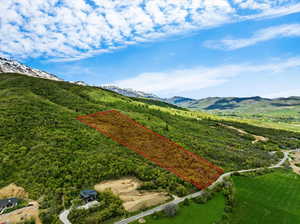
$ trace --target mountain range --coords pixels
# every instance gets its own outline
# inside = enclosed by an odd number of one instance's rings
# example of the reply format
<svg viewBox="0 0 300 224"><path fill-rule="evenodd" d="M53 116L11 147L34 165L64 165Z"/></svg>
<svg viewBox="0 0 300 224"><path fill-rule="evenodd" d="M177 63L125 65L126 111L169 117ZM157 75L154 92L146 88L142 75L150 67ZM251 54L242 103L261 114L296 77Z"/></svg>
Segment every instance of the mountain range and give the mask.
<svg viewBox="0 0 300 224"><path fill-rule="evenodd" d="M113 85L102 85L101 88L106 89L111 91L116 92L122 95L129 97L143 98L147 98L157 100L163 101L163 99L155 95L150 93L146 93L142 91L138 91L128 88L121 88L117 86Z"/></svg>
<svg viewBox="0 0 300 224"><path fill-rule="evenodd" d="M271 99L258 96L248 97L209 97L201 99L196 99L179 96L175 96L170 98L161 98L155 95L129 89L124 89L113 86L108 86L107 89L129 97L145 98L172 104L184 108L192 110L203 111L219 115L243 118L247 118L265 121L289 123L289 124L298 126L300 121L300 96L293 96L285 98L277 98Z"/></svg>
<svg viewBox="0 0 300 224"><path fill-rule="evenodd" d="M102 85L100 88L112 91L125 96L137 98L149 99L166 103L193 110L199 110L220 115L253 118L260 118L269 119L273 121L296 122L300 122L300 97L295 96L284 98L279 98L271 99L258 96L250 97L211 97L200 99L196 99L179 96L175 96L170 98L162 98L154 94L135 90L127 88L122 88L112 85ZM30 67L16 61L0 57L0 73L17 73L29 76L59 81L65 81L52 74L36 69ZM71 82L78 85L88 86L89 85L81 81Z"/></svg>
<svg viewBox="0 0 300 224"><path fill-rule="evenodd" d="M161 101L182 107L194 110L203 110L208 112L217 113L226 113L230 114L237 113L253 113L253 114L269 112L274 112L274 110L285 110L296 109L300 108L300 97L296 96L293 96L285 98L276 98L272 99L268 98L264 98L259 96L247 97L209 97L201 99L196 99L179 96L175 96L170 98L161 98L153 94L137 91L130 89L124 89L114 86L107 86L103 88L105 88L123 95L131 97L143 98L147 98Z"/></svg>

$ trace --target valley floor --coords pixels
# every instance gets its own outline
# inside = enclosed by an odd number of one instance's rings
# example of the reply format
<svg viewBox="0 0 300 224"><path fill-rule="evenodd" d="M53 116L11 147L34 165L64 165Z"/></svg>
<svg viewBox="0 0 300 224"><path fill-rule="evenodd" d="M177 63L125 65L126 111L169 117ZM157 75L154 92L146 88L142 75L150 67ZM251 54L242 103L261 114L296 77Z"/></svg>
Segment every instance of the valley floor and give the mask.
<svg viewBox="0 0 300 224"><path fill-rule="evenodd" d="M148 210L139 214L115 223L120 224L126 224L131 223L136 220L138 220L144 217L154 214L155 212L159 212L163 210L165 205L161 205L161 206ZM220 176L218 180L213 183L209 188L213 188L217 183L219 183L223 182L224 178L229 177L233 174L236 173L240 173L242 174L255 171L262 171L265 169L263 168L258 168L254 169L242 170L239 171L226 173ZM274 165L269 167L269 169L280 168L288 159L290 154L299 152L299 149L295 150L287 150L283 152L284 156L283 157L278 163ZM173 203L178 204L182 202L185 198L194 198L202 195L203 191L198 192L179 199L174 199ZM154 221L151 217L147 219L149 219L153 221L154 223ZM300 201L300 197L297 201L298 204ZM272 189L272 186L270 186L270 189ZM269 194L266 191L265 194ZM299 189L299 194L300 192L300 187ZM277 172L276 170L275 173Z"/></svg>
<svg viewBox="0 0 300 224"><path fill-rule="evenodd" d="M234 185L234 205L232 213L227 214L227 218L219 223L238 224L256 224L260 223L269 224L289 224L300 223L300 176L295 174L291 170L277 169L273 171L274 172L256 176L233 176L232 178ZM170 218L166 217L160 217L156 215L149 216L145 218L145 223L152 224L174 224L178 223L193 224L211 224L219 221L224 215L224 205L225 203L223 194L219 193L210 201L203 205L196 204L192 202L187 206L181 205L178 214L174 217ZM133 223L138 223L138 221L134 221Z"/></svg>
<svg viewBox="0 0 300 224"><path fill-rule="evenodd" d="M224 210L225 204L225 199L222 193L218 193L213 199L208 202L204 204L198 204L194 202L190 202L190 205L187 206L181 205L178 214L174 217L170 218L164 217L166 218L156 218L152 216L145 218L146 224L184 224L210 224L217 220L221 219ZM133 222L137 224L139 222Z"/></svg>
<svg viewBox="0 0 300 224"><path fill-rule="evenodd" d="M295 174L292 171L280 170L275 171L275 172L260 176L252 177L234 176L233 179L236 192L234 196L236 205L235 206L229 223L234 224L254 224L258 223L271 224L292 224L300 223L300 176Z"/></svg>

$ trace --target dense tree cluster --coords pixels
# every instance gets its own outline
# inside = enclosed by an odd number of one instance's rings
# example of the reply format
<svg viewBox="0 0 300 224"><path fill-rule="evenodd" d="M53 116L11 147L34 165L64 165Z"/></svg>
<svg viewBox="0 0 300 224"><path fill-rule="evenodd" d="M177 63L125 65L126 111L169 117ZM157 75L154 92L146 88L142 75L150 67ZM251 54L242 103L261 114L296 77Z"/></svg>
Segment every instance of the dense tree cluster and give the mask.
<svg viewBox="0 0 300 224"><path fill-rule="evenodd" d="M85 223L94 224L99 224L104 222L102 221L108 220L111 218L125 214L125 211L122 206L122 201L111 193L112 192L104 192L99 194L97 200L100 204L88 209L72 209L68 217L71 222L71 223L82 224L87 224Z"/></svg>

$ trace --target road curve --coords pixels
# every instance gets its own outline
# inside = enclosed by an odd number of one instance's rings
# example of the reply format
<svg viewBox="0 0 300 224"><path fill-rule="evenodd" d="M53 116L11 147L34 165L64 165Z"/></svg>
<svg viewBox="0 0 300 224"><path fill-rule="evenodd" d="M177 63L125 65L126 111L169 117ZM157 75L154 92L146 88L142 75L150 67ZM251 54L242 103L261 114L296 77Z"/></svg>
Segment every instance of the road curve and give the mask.
<svg viewBox="0 0 300 224"><path fill-rule="evenodd" d="M68 216L72 208L68 208L70 209L65 210L59 214L59 218L62 223L65 224L73 224L68 220ZM93 201L91 202L90 202L84 205L77 207L79 209L83 209L81 208L88 209L100 203L97 201Z"/></svg>
<svg viewBox="0 0 300 224"><path fill-rule="evenodd" d="M137 220L144 217L163 210L169 204L178 204L182 202L186 199L189 199L197 197L202 195L204 191L199 191L188 195L184 197L178 197L171 201L167 203L158 206L125 219L116 222L113 224L127 224ZM222 174L217 180L208 187L209 190L219 183L223 182L224 178L229 176L236 172L237 172L241 173L254 171L263 169L265 168L256 168L252 169L249 169L237 171L233 171ZM300 151L300 149L296 149L296 150L283 151L284 157L276 164L266 168L278 168L282 166L288 158L290 152ZM70 209L62 211L59 216L60 221L64 224L73 224L68 220L68 216L70 212L71 208ZM87 209L93 206L98 203L100 203L96 201L95 201L85 204L87 205L80 206L77 208L83 208Z"/></svg>
<svg viewBox="0 0 300 224"><path fill-rule="evenodd" d="M70 209L66 210L65 210L59 214L59 218L62 223L66 224L70 224L72 223L68 220L68 216L70 212Z"/></svg>
<svg viewBox="0 0 300 224"><path fill-rule="evenodd" d="M197 197L202 195L204 191L200 191L193 193L184 197L179 198L175 199L172 201L156 207L125 219L116 222L113 224L127 224L154 213L157 212L164 210L165 206L169 204L178 204L186 199L189 199ZM264 169L266 168L255 168L253 169L249 169L237 171L233 171L222 174L217 180L208 187L209 190L219 183L223 182L224 178L229 176L236 172L241 173L254 171ZM284 157L276 164L267 168L271 169L274 168L278 168L282 166L288 158L289 153L292 152L296 151L300 151L300 149L296 149L296 150L283 151Z"/></svg>

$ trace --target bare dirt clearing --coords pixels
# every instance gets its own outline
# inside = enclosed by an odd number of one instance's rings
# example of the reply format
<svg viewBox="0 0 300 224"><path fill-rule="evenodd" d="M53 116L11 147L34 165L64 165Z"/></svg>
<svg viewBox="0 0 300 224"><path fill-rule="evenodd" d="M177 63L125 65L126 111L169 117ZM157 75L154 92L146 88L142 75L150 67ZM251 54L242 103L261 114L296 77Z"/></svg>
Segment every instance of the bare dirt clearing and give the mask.
<svg viewBox="0 0 300 224"><path fill-rule="evenodd" d="M293 154L292 152L292 156L291 154L292 160L290 162L292 168L294 172L300 175L300 169L299 165L297 166L296 164L300 164L300 152L294 152Z"/></svg>
<svg viewBox="0 0 300 224"><path fill-rule="evenodd" d="M0 215L0 223L18 223L23 222L26 220L34 219L36 224L41 224L41 222L39 216L39 204L36 202L29 202L33 205L32 206L19 209L12 212L6 214Z"/></svg>
<svg viewBox="0 0 300 224"><path fill-rule="evenodd" d="M253 134L251 134L245 131L232 126L222 124L220 125L225 127L236 131L243 135L247 135L247 134L252 136L256 139L251 142L254 144L260 141L265 142L269 140L268 138L262 136L258 136Z"/></svg>
<svg viewBox="0 0 300 224"><path fill-rule="evenodd" d="M128 211L132 212L137 211L141 209L157 205L167 201L171 198L167 193L163 192L158 192L140 191L136 189L141 186L142 182L135 178L131 177L126 177L128 178L124 178L117 180L105 181L98 184L94 186L95 190L99 192L102 192L106 190L111 190L115 195L119 196L123 203L124 208Z"/></svg>
<svg viewBox="0 0 300 224"><path fill-rule="evenodd" d="M22 199L26 199L28 198L28 194L24 189L24 188L18 186L13 183L9 185L0 189L0 199L11 197L22 198Z"/></svg>

